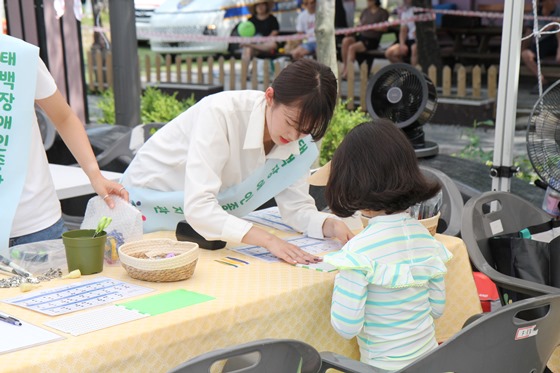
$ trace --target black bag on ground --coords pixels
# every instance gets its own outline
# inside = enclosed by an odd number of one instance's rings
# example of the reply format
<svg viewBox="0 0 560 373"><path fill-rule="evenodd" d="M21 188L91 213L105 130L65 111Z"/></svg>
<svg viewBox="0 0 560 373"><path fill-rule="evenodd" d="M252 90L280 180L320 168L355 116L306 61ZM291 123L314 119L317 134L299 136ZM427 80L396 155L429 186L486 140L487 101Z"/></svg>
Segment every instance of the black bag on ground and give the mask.
<svg viewBox="0 0 560 373"><path fill-rule="evenodd" d="M516 233L502 235L489 238L489 247L494 260L496 270L503 274L525 280L533 282L560 288L560 221L551 220L548 222L529 227ZM515 301L530 298L530 295L515 292L510 290L500 289L506 303L510 300Z"/></svg>

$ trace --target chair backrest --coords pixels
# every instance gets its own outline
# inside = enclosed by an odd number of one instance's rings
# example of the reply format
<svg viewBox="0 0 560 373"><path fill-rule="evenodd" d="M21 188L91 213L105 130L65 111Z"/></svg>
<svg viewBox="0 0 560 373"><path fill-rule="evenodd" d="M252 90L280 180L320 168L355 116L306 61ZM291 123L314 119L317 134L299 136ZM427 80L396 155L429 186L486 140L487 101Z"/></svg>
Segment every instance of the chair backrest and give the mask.
<svg viewBox="0 0 560 373"><path fill-rule="evenodd" d="M547 363L554 350L560 343L560 295L551 294L535 298L519 301L501 308L478 319L467 326L432 352L402 370L407 373L442 372L516 372L539 373L544 371ZM544 309L544 316L535 319L529 318L527 314L536 314L539 309Z"/></svg>
<svg viewBox="0 0 560 373"><path fill-rule="evenodd" d="M283 373L290 372L315 373L319 371L321 364L321 358L318 352L311 346L301 341L286 339L266 339L255 341L240 345L225 348L206 353L192 359L172 369L169 373L209 373L212 366L217 362L231 358L238 358L245 355L252 354L259 354L257 358L250 359L248 366L234 370L228 368L227 372L260 373Z"/></svg>
<svg viewBox="0 0 560 373"><path fill-rule="evenodd" d="M461 236L466 245L471 261L478 270L486 275L499 286L533 296L557 292L556 288L527 281L504 275L495 269L495 263L489 248L488 239L493 236L517 232L524 228L549 221L551 218L546 212L520 197L507 192L490 191L472 198L465 204L462 216Z"/></svg>
<svg viewBox="0 0 560 373"><path fill-rule="evenodd" d="M469 324L454 336L432 351L398 372L414 373L471 372L513 372L542 373L554 350L560 343L560 324L557 320L560 316L560 294L550 294L513 303L486 314ZM321 352L322 362L321 373L332 367L344 372L366 373L375 371L372 367L329 352ZM528 317L527 313L536 314L535 309L540 310L541 317L535 318Z"/></svg>
<svg viewBox="0 0 560 373"><path fill-rule="evenodd" d="M113 171L123 172L130 162L133 155L129 147L131 132L130 127L114 124L115 125L101 124L94 124L86 127L87 134L93 149L96 154L96 158L100 168ZM119 163L119 169L110 169L108 164L118 162Z"/></svg>
<svg viewBox="0 0 560 373"><path fill-rule="evenodd" d="M461 229L461 220L463 208L463 199L458 188L452 179L443 172L433 168L421 165L420 168L425 177L438 180L441 183L443 192L440 221L444 222L443 229L438 226L437 234L438 233L454 236L459 236Z"/></svg>

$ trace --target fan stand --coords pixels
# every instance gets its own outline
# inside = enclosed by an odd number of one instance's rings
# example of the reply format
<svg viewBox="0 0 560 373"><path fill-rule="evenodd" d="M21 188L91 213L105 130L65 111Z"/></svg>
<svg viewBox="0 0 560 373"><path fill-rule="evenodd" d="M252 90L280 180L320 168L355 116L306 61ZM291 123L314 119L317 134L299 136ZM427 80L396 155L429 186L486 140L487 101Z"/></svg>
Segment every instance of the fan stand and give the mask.
<svg viewBox="0 0 560 373"><path fill-rule="evenodd" d="M413 147L416 154L417 158L422 158L434 156L439 153L439 147L436 143L429 141L424 141L424 132L422 127L416 127L411 129L405 128L403 131L411 143Z"/></svg>

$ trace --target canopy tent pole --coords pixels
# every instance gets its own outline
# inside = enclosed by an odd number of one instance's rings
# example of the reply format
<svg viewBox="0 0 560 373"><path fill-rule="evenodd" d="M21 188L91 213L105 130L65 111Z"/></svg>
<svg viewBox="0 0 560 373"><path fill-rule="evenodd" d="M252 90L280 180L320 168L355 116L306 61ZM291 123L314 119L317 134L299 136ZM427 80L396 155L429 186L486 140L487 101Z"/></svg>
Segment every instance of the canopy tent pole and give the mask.
<svg viewBox="0 0 560 373"><path fill-rule="evenodd" d="M493 191L509 191L511 184L513 157L512 152L515 130L520 62L521 42L523 27L524 0L510 0L505 3L502 31L502 36L496 116L493 166L491 170Z"/></svg>

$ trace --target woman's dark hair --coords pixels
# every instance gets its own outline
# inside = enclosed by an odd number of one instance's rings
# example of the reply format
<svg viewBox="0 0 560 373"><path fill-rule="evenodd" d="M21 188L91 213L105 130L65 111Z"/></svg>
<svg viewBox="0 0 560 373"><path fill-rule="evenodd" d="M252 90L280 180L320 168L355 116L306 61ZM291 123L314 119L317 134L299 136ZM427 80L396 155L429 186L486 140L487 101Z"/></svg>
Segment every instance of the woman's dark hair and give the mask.
<svg viewBox="0 0 560 373"><path fill-rule="evenodd" d="M331 161L331 168L325 192L326 200L333 213L341 217L347 217L360 210L384 211L389 214L405 210L415 204L426 200L436 195L441 188L439 182L426 179L419 169L414 149L405 135L394 123L386 119L377 120L360 124L349 132L335 152Z"/></svg>
<svg viewBox="0 0 560 373"><path fill-rule="evenodd" d="M288 106L292 105L300 107L298 121L300 133L310 134L315 141L323 137L334 112L337 96L337 85L335 75L329 67L312 59L300 59L290 64L280 72L271 85L274 90L274 102Z"/></svg>

